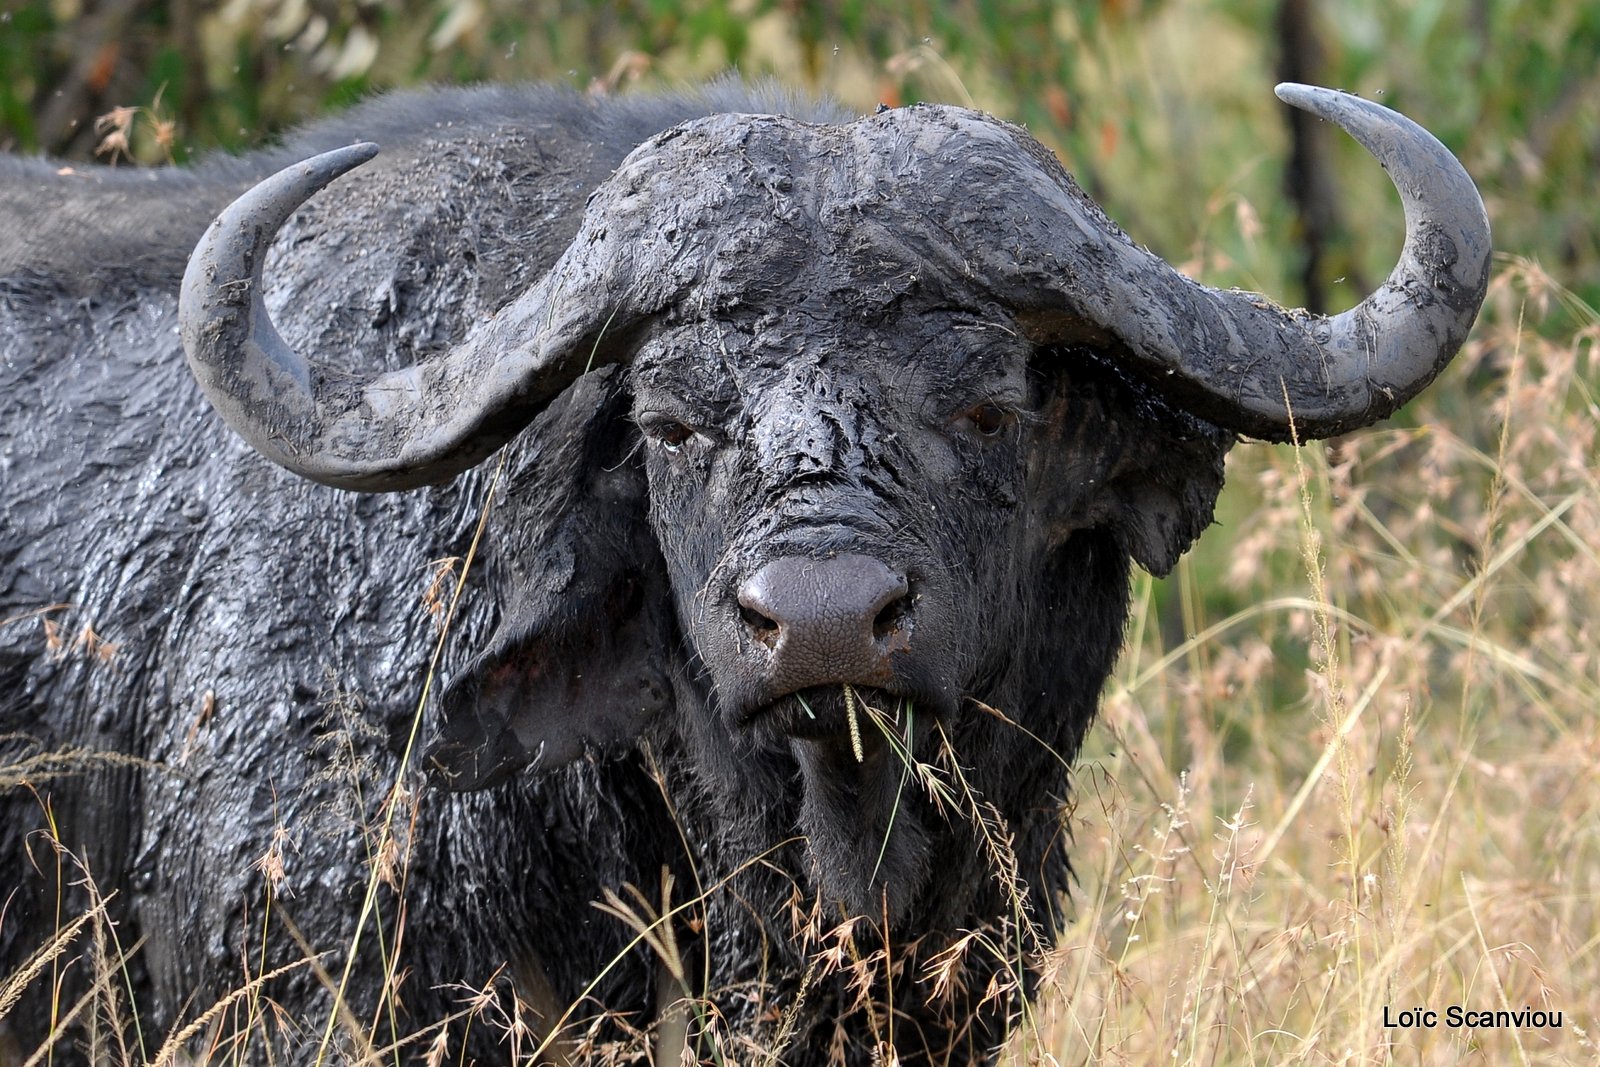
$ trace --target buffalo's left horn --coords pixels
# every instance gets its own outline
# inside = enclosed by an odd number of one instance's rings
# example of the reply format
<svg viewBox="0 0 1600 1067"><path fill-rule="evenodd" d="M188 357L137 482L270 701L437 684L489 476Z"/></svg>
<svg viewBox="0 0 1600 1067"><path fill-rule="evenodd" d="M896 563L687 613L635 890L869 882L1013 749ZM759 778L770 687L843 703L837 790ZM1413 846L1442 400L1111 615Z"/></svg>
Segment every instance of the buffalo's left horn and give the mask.
<svg viewBox="0 0 1600 1067"><path fill-rule="evenodd" d="M193 374L226 422L260 453L297 474L339 488L366 491L401 490L442 481L480 462L513 436L585 370L620 358L623 345L601 345L602 335L618 336L629 323L619 294L628 291L627 279L564 260L533 288L473 330L448 352L418 365L381 373L352 373L310 362L292 349L277 332L263 303L262 266L272 239L289 216L318 190L376 155L376 146L364 144L333 150L281 171L244 193L213 222L192 254L182 285L179 307L180 332Z"/></svg>
<svg viewBox="0 0 1600 1067"><path fill-rule="evenodd" d="M1234 432L1276 441L1330 437L1384 419L1424 388L1455 355L1473 323L1487 288L1491 252L1489 222L1475 186L1454 156L1426 130L1388 108L1340 91L1289 83L1277 87L1280 99L1339 124L1382 163L1401 196L1407 231L1399 261L1383 284L1354 308L1332 317L1282 309L1256 294L1210 289L1187 278L1130 242L1089 236L1080 203L1064 204L1051 253L1074 268L1057 278L1055 308L1037 308L1032 317L1044 339L1109 344L1127 366L1180 406Z"/></svg>

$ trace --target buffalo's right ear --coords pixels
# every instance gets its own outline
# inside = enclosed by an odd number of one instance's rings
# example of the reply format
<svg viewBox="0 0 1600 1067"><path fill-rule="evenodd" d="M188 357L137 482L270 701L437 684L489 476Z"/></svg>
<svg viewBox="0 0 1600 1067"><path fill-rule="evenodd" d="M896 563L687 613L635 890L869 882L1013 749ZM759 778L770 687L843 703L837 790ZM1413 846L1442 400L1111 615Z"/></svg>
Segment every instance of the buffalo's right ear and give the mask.
<svg viewBox="0 0 1600 1067"><path fill-rule="evenodd" d="M632 743L649 719L671 703L666 672L669 615L665 567L648 524L647 486L635 452L622 371L606 369L579 379L513 446L520 450L496 507L485 548L491 579L502 599L499 625L483 650L452 680L441 697L442 722L425 759L435 780L447 789L487 788L525 767L555 768L587 754L614 751Z"/></svg>

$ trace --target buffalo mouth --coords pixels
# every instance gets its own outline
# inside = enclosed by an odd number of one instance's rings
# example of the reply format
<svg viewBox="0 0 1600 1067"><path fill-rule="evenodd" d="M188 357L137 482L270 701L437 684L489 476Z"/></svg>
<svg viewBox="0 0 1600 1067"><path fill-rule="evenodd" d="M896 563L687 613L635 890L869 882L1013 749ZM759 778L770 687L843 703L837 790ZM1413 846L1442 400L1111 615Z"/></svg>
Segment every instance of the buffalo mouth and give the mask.
<svg viewBox="0 0 1600 1067"><path fill-rule="evenodd" d="M761 741L781 743L797 741L843 744L862 753L881 750L892 738L893 747L915 752L937 722L950 720L955 704L924 694L842 683L806 687L780 696L768 702L747 707L738 715L738 725Z"/></svg>

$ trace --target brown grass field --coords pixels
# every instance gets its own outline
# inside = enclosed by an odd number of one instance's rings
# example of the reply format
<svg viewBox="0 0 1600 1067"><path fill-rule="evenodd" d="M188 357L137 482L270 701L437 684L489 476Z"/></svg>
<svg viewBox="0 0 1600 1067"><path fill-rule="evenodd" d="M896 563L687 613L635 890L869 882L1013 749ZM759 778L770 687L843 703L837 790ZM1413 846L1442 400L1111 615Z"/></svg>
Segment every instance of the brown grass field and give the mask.
<svg viewBox="0 0 1600 1067"><path fill-rule="evenodd" d="M1142 1064L1575 1064L1600 1062L1600 720L1600 670L1593 605L1600 603L1600 495L1595 462L1600 319L1528 261L1508 261L1493 284L1485 321L1446 379L1487 378L1470 410L1448 380L1411 407L1411 428L1379 428L1324 446L1237 449L1220 522L1163 592L1180 599L1185 632L1168 636L1138 622L1079 770L1075 837L1079 880L1036 1036L1018 1040L1018 1060ZM1561 1011L1561 1029L1446 1028L1446 1007ZM1207 559L1244 605L1227 615L1207 609L1194 578ZM1384 1014L1421 1006L1440 1012L1437 1029L1384 1027ZM1528 325L1556 318L1579 323L1573 333L1548 340ZM1155 594L1148 581L1138 604L1145 619Z"/></svg>

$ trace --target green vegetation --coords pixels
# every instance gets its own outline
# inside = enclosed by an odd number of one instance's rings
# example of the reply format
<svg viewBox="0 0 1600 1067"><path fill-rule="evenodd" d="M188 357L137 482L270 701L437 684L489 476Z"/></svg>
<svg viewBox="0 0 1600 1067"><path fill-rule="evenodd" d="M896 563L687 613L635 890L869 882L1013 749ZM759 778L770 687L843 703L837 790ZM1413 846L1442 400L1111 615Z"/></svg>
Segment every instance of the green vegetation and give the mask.
<svg viewBox="0 0 1600 1067"><path fill-rule="evenodd" d="M1481 324L1455 365L1399 418L1367 432L1304 448L1240 446L1214 528L1168 581L1140 583L1130 641L1079 770L1074 837L1079 879L1038 1014L1018 1026L1016 1062L1152 1064L1600 1063L1600 595L1600 462L1600 205L1600 6L1583 0L1355 0L1318 6L1286 0L978 0L908 3L892 18L862 0L595 3L497 0L234 0L227 4L15 0L0 16L0 144L144 163L255 143L299 119L378 89L436 80L541 79L618 92L696 81L732 65L861 107L926 99L971 104L1030 125L1130 233L1201 279L1301 300L1308 238L1325 241L1315 280L1335 308L1353 303L1392 263L1402 219L1384 176L1358 149L1324 130L1338 217L1324 230L1302 219L1282 177L1289 127L1270 90L1280 63L1280 12L1297 13L1305 78L1378 96L1434 130L1480 180L1503 256ZM1383 1026L1383 1009L1559 1009L1563 1030L1404 1030ZM647 886L607 904L610 913L660 941ZM260 1013L248 986L227 1012L246 1026ZM32 975L0 976L0 1017L9 988L50 970L44 956Z"/></svg>
<svg viewBox="0 0 1600 1067"><path fill-rule="evenodd" d="M96 121L120 108L132 155L146 163L257 143L297 121L373 91L431 81L550 80L606 90L691 83L734 66L860 107L922 99L971 104L1018 121L1057 149L1090 190L1139 239L1211 280L1293 295L1299 268L1297 232L1283 189L1285 112L1269 92L1280 71L1373 95L1419 118L1457 152L1485 189L1501 248L1536 255L1590 305L1600 303L1600 237L1589 195L1600 145L1600 8L1580 0L1415 0L1411 2L1284 0L974 0L959 4L911 3L892 16L863 0L637 0L619 5L580 0L387 0L238 0L217 6L144 0L13 0L0 15L0 147L91 157L121 127ZM1387 268L1400 229L1388 187L1352 147L1331 137L1340 217L1362 223L1339 229L1324 279L1335 303ZM1297 44L1284 68L1283 40Z"/></svg>

